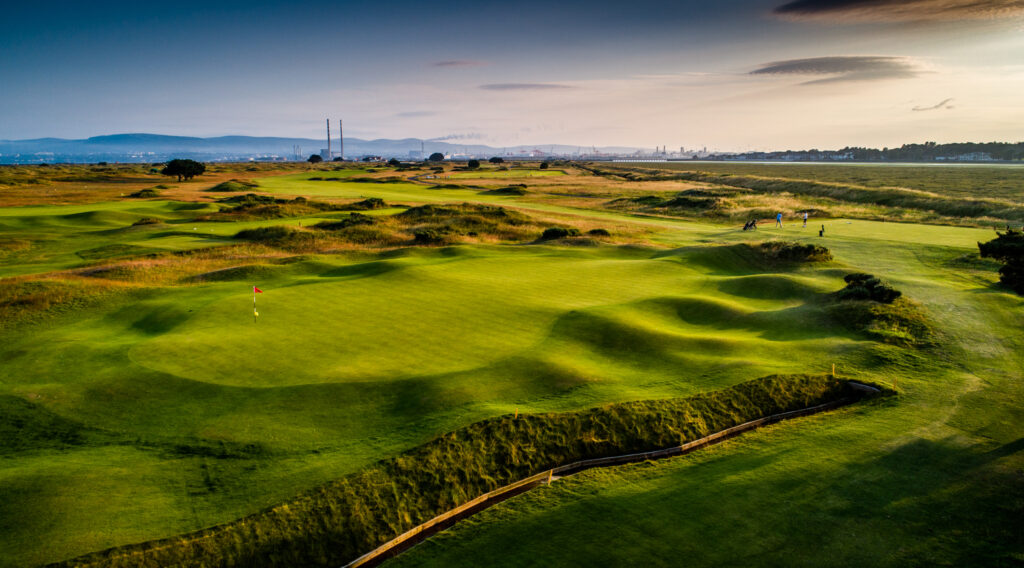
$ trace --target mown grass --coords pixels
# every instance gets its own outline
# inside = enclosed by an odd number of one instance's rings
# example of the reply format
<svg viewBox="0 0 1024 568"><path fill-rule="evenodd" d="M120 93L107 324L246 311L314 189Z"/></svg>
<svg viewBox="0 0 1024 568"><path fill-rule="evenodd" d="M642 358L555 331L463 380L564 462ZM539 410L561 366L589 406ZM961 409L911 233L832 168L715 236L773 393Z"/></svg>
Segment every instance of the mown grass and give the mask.
<svg viewBox="0 0 1024 568"><path fill-rule="evenodd" d="M422 522L496 488L547 469L576 461L675 446L756 418L855 396L846 384L828 376L772 376L685 399L623 403L572 413L506 416L475 423L275 507L233 523L163 541L115 549L61 563L55 566L166 566L170 565L321 566L344 564ZM58 427L49 429L54 434L62 433Z"/></svg>
<svg viewBox="0 0 1024 568"><path fill-rule="evenodd" d="M738 541L717 541L721 562L737 556L778 559L757 542L846 542L848 533L870 534L866 547L836 549L846 564L883 558L893 543L916 542L897 554L907 563L949 559L948 551L970 535L989 534L991 551L1009 549L984 483L990 480L1005 493L1019 487L1001 471L1021 467L1013 442L1022 436L1020 299L996 287L996 267L976 258L977 242L993 238L990 230L827 218L824 238L798 225L749 233L718 223L595 209L603 202L649 188L673 192L714 187L694 182L628 182L572 175L533 183L525 196L480 195L477 191L395 183L308 182L308 176L389 176L388 170L370 173L326 168L259 180L273 198L358 201L374 198L405 205L466 203L504 207L544 221L537 230L559 224L582 231L606 227L616 239L642 234L635 246L571 247L549 244L367 247L350 243L335 253L299 252L231 238L240 230L344 222L348 211L325 211L302 217L221 222L194 221L219 209L201 182L164 193L207 202L139 201L0 209L0 254L6 287L36 279L54 287L54 302L0 331L0 394L27 401L91 432L116 433L116 440L86 436L80 444L41 445L0 459L0 565L25 566L55 561L106 548L186 533L248 516L459 428L500 415L572 411L620 401L682 397L770 374L829 371L897 387L900 402L868 407L821 430L798 428L771 439L770 468L743 459L752 443L736 442L722 450L723 466L697 477L715 484L713 491L673 479L659 495L670 508L642 499L643 517L662 522L665 542L687 543L699 561L708 535L671 520L686 500L734 512L725 519L762 519L740 525ZM843 276L857 270L882 276L905 295L934 336L929 342L890 341L830 315L831 295L844 287ZM572 564L573 541L590 538L578 510L570 513L560 541L542 516L531 533L508 519L511 532L492 542L515 543L510 564L536 553L529 540L558 543L550 564ZM827 246L832 262L779 261L758 250L764 240ZM886 471L871 464L908 444L924 448L891 483L877 480ZM890 523L883 508L846 509L821 503L901 502L903 524ZM957 505L934 537L917 518L929 518L947 502ZM823 522L797 528L784 520L805 509ZM626 552L659 547L640 531ZM85 301L61 299L65 285L87 291ZM363 210L366 217L393 216L407 208ZM259 321L253 322L251 289L259 284ZM811 499L800 500L793 479L809 483ZM786 512L760 518L754 502ZM611 555L614 544L592 546L596 558ZM636 519L626 514L601 527L628 525ZM988 461L962 458L992 451L1001 457ZM928 481L918 493L911 487L913 476ZM258 445L260 452L219 452ZM976 507L955 495L980 496ZM177 453L175 445L204 449ZM785 498L802 507L779 507Z"/></svg>

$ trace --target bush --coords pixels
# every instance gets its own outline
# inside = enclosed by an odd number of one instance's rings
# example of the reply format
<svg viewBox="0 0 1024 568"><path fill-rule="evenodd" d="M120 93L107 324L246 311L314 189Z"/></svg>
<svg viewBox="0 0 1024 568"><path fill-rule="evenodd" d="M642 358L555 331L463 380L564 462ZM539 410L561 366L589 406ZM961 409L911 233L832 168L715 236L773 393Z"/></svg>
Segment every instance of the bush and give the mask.
<svg viewBox="0 0 1024 568"><path fill-rule="evenodd" d="M442 244L446 242L446 233L437 229L422 229L414 232L414 242L418 244L423 244L427 245L436 244Z"/></svg>
<svg viewBox="0 0 1024 568"><path fill-rule="evenodd" d="M318 163L323 162L323 158L318 154L312 154L307 158L307 162L315 164L316 163Z"/></svg>
<svg viewBox="0 0 1024 568"><path fill-rule="evenodd" d="M311 232L285 226L271 226L244 230L236 233L235 238L248 240L265 244L284 247L310 244L316 239L316 235Z"/></svg>
<svg viewBox="0 0 1024 568"><path fill-rule="evenodd" d="M339 221L324 221L313 226L317 228L325 230L337 230L359 225L371 225L376 223L375 218L358 213L353 213Z"/></svg>
<svg viewBox="0 0 1024 568"><path fill-rule="evenodd" d="M901 292L883 283L875 276L865 273L853 273L843 277L847 284L845 288L836 293L839 300L866 300L881 303L890 304L902 295Z"/></svg>
<svg viewBox="0 0 1024 568"><path fill-rule="evenodd" d="M609 231L605 229L601 228L597 228L588 231L587 234L591 236L596 236L607 237L611 236Z"/></svg>
<svg viewBox="0 0 1024 568"><path fill-rule="evenodd" d="M1005 233L997 233L997 239L983 243L978 243L981 258L991 258L1005 263L999 270L1000 282L1018 294L1024 295L1024 230L1018 231L1008 228Z"/></svg>
<svg viewBox="0 0 1024 568"><path fill-rule="evenodd" d="M433 162L440 162L444 160L444 156L442 153L436 152L434 153L433 153L428 157L428 161Z"/></svg>
<svg viewBox="0 0 1024 568"><path fill-rule="evenodd" d="M552 240L570 237L575 237L580 235L580 231L575 228L569 228L554 227L545 229L541 237L541 240Z"/></svg>
<svg viewBox="0 0 1024 568"><path fill-rule="evenodd" d="M487 161L492 164L499 164L504 163L504 159L500 157L492 157Z"/></svg>
<svg viewBox="0 0 1024 568"><path fill-rule="evenodd" d="M828 262L833 258L828 248L814 244L803 244L795 242L777 241L762 242L759 246L761 252L767 259L785 262Z"/></svg>
<svg viewBox="0 0 1024 568"><path fill-rule="evenodd" d="M467 162L467 168L472 169L477 169L481 166L479 160L473 159L472 159Z"/></svg>
<svg viewBox="0 0 1024 568"><path fill-rule="evenodd" d="M549 168L549 163L547 162L542 162L539 167L540 169L545 170Z"/></svg>
<svg viewBox="0 0 1024 568"><path fill-rule="evenodd" d="M382 209L387 207L386 202L380 198L372 197L361 201L349 204L343 207L348 210L369 210Z"/></svg>

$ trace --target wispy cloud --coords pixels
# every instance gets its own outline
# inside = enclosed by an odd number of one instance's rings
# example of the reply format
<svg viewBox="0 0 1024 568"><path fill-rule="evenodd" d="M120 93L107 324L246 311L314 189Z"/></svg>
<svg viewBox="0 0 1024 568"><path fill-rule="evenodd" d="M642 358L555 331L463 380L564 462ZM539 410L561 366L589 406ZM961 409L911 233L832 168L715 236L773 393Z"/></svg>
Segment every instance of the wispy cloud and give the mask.
<svg viewBox="0 0 1024 568"><path fill-rule="evenodd" d="M920 71L911 59L903 57L883 56L831 56L826 57L787 60L767 63L749 73L753 75L789 75L822 76L824 78L815 79L801 83L805 85L853 81L871 81L910 78L918 76Z"/></svg>
<svg viewBox="0 0 1024 568"><path fill-rule="evenodd" d="M862 22L917 22L997 19L1024 15L1024 0L795 0L776 7L772 13L787 19Z"/></svg>
<svg viewBox="0 0 1024 568"><path fill-rule="evenodd" d="M927 111L945 109L947 110L955 108L950 104L954 99L952 98L948 98L935 105L931 106L916 106L911 109L913 111Z"/></svg>
<svg viewBox="0 0 1024 568"><path fill-rule="evenodd" d="M427 117L436 115L436 113L432 111L409 111L405 112L401 112L396 114L397 117L402 118L410 118Z"/></svg>
<svg viewBox="0 0 1024 568"><path fill-rule="evenodd" d="M535 90L547 90L570 89L574 88L573 86L551 83L501 83L497 84L489 84L481 85L479 89L498 91L512 91Z"/></svg>
<svg viewBox="0 0 1024 568"><path fill-rule="evenodd" d="M437 67L463 67L484 66L489 65L489 62L476 60L446 60L432 63L432 66Z"/></svg>

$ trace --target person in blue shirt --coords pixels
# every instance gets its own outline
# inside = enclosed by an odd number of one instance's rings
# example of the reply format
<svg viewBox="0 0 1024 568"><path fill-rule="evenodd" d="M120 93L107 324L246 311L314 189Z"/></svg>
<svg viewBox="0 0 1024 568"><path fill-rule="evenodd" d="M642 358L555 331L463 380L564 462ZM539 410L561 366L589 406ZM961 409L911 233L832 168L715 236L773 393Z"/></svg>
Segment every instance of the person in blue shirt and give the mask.
<svg viewBox="0 0 1024 568"><path fill-rule="evenodd" d="M781 228L782 226L782 221L783 215L781 212L777 214L776 219L776 226Z"/></svg>

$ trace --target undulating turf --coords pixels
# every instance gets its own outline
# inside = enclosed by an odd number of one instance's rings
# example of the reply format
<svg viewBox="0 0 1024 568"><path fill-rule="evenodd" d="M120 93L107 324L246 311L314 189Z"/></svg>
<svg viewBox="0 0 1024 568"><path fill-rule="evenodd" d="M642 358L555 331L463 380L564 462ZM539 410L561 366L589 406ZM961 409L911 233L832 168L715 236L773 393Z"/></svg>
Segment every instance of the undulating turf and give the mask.
<svg viewBox="0 0 1024 568"><path fill-rule="evenodd" d="M1024 301L996 286L996 270L976 258L977 242L994 237L990 230L838 219L822 222L747 233L722 224L588 209L530 196L497 196L464 189L431 189L424 184L308 180L312 177L367 175L350 169L259 178L260 195L356 200L377 196L389 204L482 203L642 232L646 245L578 246L511 244L408 248L300 255L272 248L250 249L233 235L246 228L337 221L349 212L320 212L302 217L234 222L192 221L217 209L213 204L131 200L94 204L0 209L0 304L14 316L0 327L0 414L22 416L35 433L0 449L0 566L22 566L53 562L105 548L185 533L251 514L467 424L504 414L578 410L611 402L688 396L774 373L822 373L836 364L840 375L894 385L901 395L888 402L771 428L702 455L649 466L590 473L499 507L408 554L398 563L440 565L474 557L487 564L629 563L644 551L662 564L680 555L696 563L814 563L814 543L831 542L835 563L965 563L971 550L992 561L1020 561L1021 507L1024 339L1019 320ZM919 306L936 332L934 348L886 344L835 319L829 299L853 270L881 276ZM776 264L733 244L774 239L825 245L835 259L829 262ZM252 317L252 285L263 289ZM374 216L398 213L398 208L363 212Z"/></svg>

